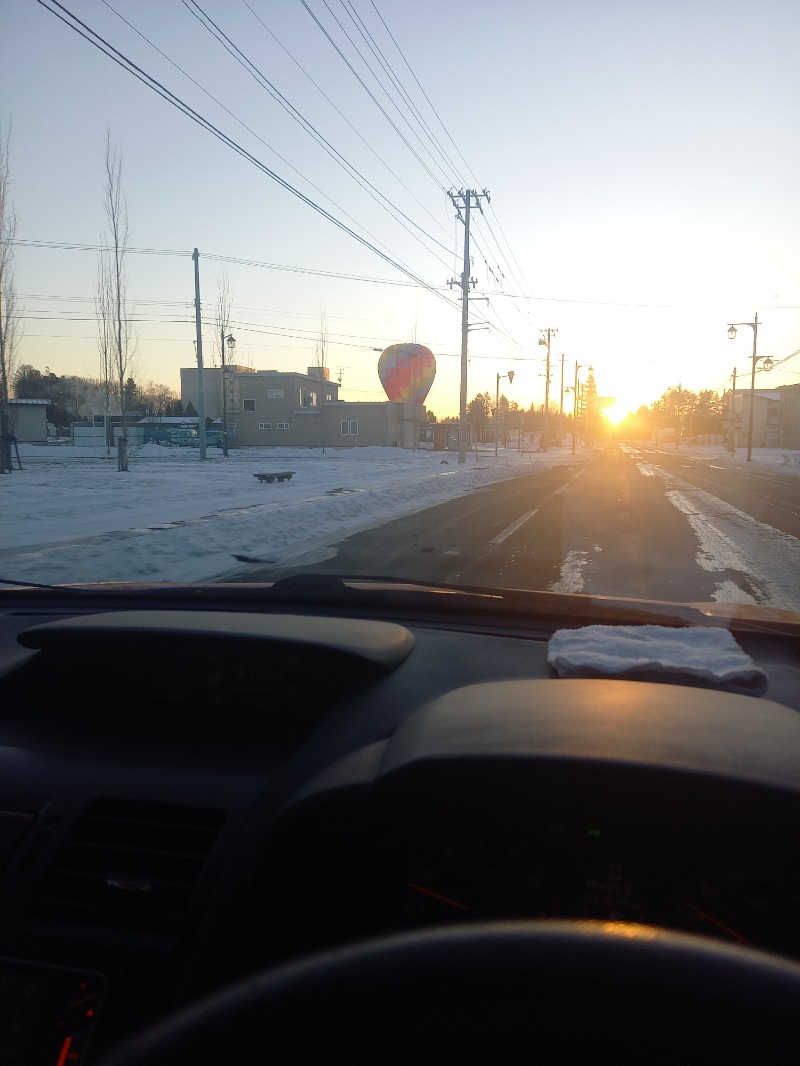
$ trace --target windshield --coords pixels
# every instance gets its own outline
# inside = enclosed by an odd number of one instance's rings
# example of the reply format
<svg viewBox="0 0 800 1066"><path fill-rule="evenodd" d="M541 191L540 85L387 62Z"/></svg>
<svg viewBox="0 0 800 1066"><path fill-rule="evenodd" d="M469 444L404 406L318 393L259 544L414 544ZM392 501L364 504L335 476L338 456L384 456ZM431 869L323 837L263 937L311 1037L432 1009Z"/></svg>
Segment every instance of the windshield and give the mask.
<svg viewBox="0 0 800 1066"><path fill-rule="evenodd" d="M800 8L793 0L658 4L506 1L496 5L351 0L130 2L38 0L5 11L0 100L0 466L0 578L24 582L268 582L297 573L382 576L434 583L800 609L800 200L797 193Z"/></svg>

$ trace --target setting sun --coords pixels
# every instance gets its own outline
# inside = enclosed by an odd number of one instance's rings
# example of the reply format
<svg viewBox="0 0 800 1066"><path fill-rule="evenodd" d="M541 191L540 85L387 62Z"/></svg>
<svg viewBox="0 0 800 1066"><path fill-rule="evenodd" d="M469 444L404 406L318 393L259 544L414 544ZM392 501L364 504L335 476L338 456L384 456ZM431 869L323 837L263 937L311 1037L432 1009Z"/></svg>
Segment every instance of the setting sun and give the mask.
<svg viewBox="0 0 800 1066"><path fill-rule="evenodd" d="M630 413L629 408L618 403L603 411L603 414L613 426L619 423Z"/></svg>

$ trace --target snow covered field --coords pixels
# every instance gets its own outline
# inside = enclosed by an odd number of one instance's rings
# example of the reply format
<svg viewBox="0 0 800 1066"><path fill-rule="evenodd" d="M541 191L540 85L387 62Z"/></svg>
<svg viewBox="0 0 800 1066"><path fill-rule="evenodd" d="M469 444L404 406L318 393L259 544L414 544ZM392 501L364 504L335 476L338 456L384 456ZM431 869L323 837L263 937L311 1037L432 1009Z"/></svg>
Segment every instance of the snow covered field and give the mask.
<svg viewBox="0 0 800 1066"><path fill-rule="evenodd" d="M374 447L359 449L233 451L226 460L213 448L203 464L194 450L146 445L131 455L128 474L118 472L115 459L85 448L20 446L24 470L0 478L0 576L14 580L50 583L94 581L202 581L247 570L235 556L284 564L301 560L331 541L495 482L549 465L575 461L566 449L534 454L508 449L497 458L489 451L459 467L456 454ZM253 474L286 469L296 471L291 481L261 485Z"/></svg>
<svg viewBox="0 0 800 1066"><path fill-rule="evenodd" d="M540 453L487 450L460 467L453 453L374 448L317 451L277 450L234 452L226 460L213 448L204 464L193 450L147 445L133 453L127 474L118 473L115 459L90 449L20 446L24 468L0 479L0 576L13 580L50 583L93 581L201 581L246 572L247 563L235 557L284 565L312 560L326 546L353 533L499 481L551 465L581 461L586 453L573 457L567 448ZM783 451L758 450L751 468L797 476L800 490L800 466L785 463ZM733 459L718 446L694 446L686 455L713 457L722 464L746 466L743 449ZM286 469L296 471L292 481L260 485L253 474ZM737 526L751 535L755 521L742 516ZM727 513L726 534L734 535L734 525ZM713 521L721 523L720 507L714 507Z"/></svg>

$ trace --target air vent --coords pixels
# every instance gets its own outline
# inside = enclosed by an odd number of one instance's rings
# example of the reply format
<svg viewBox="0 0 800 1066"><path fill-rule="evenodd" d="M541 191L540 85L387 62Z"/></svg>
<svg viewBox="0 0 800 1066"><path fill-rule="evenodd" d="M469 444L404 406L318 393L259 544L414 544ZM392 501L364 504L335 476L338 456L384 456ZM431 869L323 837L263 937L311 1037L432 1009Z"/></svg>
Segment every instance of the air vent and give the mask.
<svg viewBox="0 0 800 1066"><path fill-rule="evenodd" d="M58 853L40 888L38 916L90 928L172 936L180 930L205 862L224 824L224 814L218 810L175 805L104 798L93 801L81 816L62 850Z"/></svg>

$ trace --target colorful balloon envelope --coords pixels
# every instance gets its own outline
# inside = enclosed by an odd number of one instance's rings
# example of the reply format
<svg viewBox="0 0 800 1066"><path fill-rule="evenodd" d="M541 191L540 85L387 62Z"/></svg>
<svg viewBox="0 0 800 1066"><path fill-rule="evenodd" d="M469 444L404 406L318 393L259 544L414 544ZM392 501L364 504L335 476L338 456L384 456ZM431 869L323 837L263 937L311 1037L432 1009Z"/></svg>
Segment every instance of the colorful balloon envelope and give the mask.
<svg viewBox="0 0 800 1066"><path fill-rule="evenodd" d="M436 364L434 354L426 347L416 343L401 343L390 346L382 352L378 362L378 372L381 382L390 401L423 405L436 374Z"/></svg>

